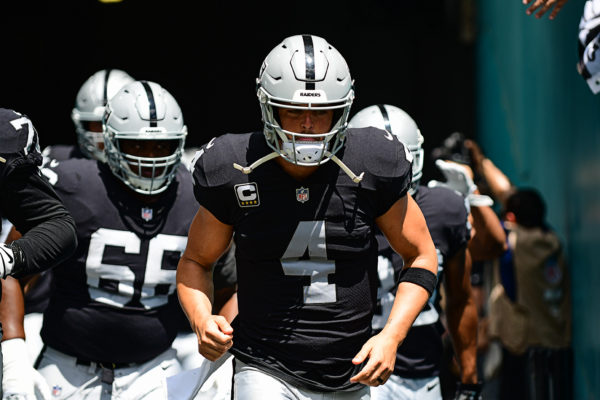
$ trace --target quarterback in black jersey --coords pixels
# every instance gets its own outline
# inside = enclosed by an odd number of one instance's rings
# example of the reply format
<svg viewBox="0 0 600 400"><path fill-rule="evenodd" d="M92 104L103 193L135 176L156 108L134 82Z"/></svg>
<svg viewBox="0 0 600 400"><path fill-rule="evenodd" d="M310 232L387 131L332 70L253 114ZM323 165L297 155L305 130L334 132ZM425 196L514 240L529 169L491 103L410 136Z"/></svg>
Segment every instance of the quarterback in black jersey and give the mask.
<svg viewBox="0 0 600 400"><path fill-rule="evenodd" d="M396 350L435 286L437 267L435 250L421 212L407 192L411 181L410 154L398 140L381 129L347 130L347 119L353 96L352 81L345 61L339 52L319 36L297 35L287 38L268 55L260 71L257 91L263 114L264 132L222 135L208 142L196 155L193 173L195 194L201 206L191 225L188 244L177 270L179 299L198 336L201 354L214 361L229 350L235 357L234 392L237 399L289 398L299 396L314 398L369 398L369 387L383 384L393 371ZM395 249L407 260L406 274L398 290L397 301L384 330L371 338L371 320L375 307L377 283L377 256L376 225L386 234ZM211 315L211 265L224 250L235 232L239 314L230 326L222 317Z"/></svg>
<svg viewBox="0 0 600 400"><path fill-rule="evenodd" d="M39 172L42 159L39 149L39 141L37 133L28 117L13 110L0 108L0 218L6 218L23 233L22 237L8 245L0 244L0 276L6 291L0 306L0 321L4 330L2 348L5 355L6 363L0 371L14 366L26 351L22 326L23 313L11 312L15 299L14 294L21 294L18 282L8 276L20 277L48 269L71 255L75 249L76 243L75 226L72 218L52 188ZM5 384L2 390L4 397L19 394L20 389L12 385L14 376L8 372L1 379Z"/></svg>
<svg viewBox="0 0 600 400"><path fill-rule="evenodd" d="M85 159L66 160L53 167L55 189L75 218L79 245L74 255L55 269L50 303L45 311L41 334L45 347L40 357L38 369L46 380L55 398L95 396L108 393L114 398L162 398L162 381L169 375L179 372L180 368L171 345L177 333L179 306L175 290L175 272L178 260L186 245L188 227L197 209L189 173L179 164L187 131L180 108L174 98L157 83L144 81L135 81L125 86L108 101L103 123L106 163Z"/></svg>
<svg viewBox="0 0 600 400"><path fill-rule="evenodd" d="M359 111L350 122L350 127L380 127L393 134L409 148L413 156L411 193L423 214L437 251L438 263L438 287L414 323L405 340L398 349L394 373L387 384L373 389L371 397L375 400L408 399L441 400L443 395L439 377L443 353L442 336L446 329L441 320L439 284L443 281L446 295L446 320L461 368L461 383L458 395L470 392L478 392L476 362L477 311L471 292L470 276L471 260L468 244L471 238L471 226L468 220L470 207L461 194L446 187L429 187L420 185L423 163L423 138L414 120L400 108L389 105L374 105ZM378 293L378 310L373 320L373 328L376 333L383 328L394 300L396 283L404 265L402 258L392 251L388 242L382 234L378 234L379 248L379 258L378 269L380 285Z"/></svg>

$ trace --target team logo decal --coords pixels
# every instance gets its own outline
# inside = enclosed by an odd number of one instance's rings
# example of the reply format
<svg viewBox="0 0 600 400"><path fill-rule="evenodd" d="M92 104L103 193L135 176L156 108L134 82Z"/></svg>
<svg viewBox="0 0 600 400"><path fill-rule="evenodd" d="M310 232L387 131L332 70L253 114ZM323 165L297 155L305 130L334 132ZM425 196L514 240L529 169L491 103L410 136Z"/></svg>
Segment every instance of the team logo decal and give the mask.
<svg viewBox="0 0 600 400"><path fill-rule="evenodd" d="M240 207L255 207L260 205L260 201L257 187L256 183L251 182L244 184L239 184L234 186L234 190Z"/></svg>
<svg viewBox="0 0 600 400"><path fill-rule="evenodd" d="M141 211L141 216L144 221L148 222L148 221L152 220L153 216L153 210L152 208L144 207Z"/></svg>
<svg viewBox="0 0 600 400"><path fill-rule="evenodd" d="M52 395L55 397L57 397L61 395L62 391L62 387L58 385L54 385L52 388Z"/></svg>
<svg viewBox="0 0 600 400"><path fill-rule="evenodd" d="M304 203L309 200L309 189L307 188L302 187L297 189L296 190L296 198L298 202Z"/></svg>

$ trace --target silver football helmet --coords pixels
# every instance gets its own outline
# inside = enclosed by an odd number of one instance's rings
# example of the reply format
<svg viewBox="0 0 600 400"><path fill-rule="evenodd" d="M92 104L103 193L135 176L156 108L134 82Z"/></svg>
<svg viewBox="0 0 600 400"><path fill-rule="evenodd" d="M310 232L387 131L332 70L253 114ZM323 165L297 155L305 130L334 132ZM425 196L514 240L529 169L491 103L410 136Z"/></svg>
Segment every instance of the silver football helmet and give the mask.
<svg viewBox="0 0 600 400"><path fill-rule="evenodd" d="M257 83L257 94L260 104L264 126L264 132L268 145L286 160L297 165L312 166L321 164L329 160L343 146L350 108L354 97L353 84L347 63L338 51L322 38L312 35L295 35L285 39L267 55L261 67ZM335 110L331 130L323 134L302 134L281 129L277 107L307 110Z"/></svg>
<svg viewBox="0 0 600 400"><path fill-rule="evenodd" d="M101 131L92 131L89 126L91 121L101 123L104 112L104 108L107 102L120 88L129 83L135 80L125 72L118 69L103 69L95 73L86 80L79 90L71 116L73 122L76 130L78 144L81 151L86 157L96 159L104 162L106 161L103 149L103 135Z"/></svg>
<svg viewBox="0 0 600 400"><path fill-rule="evenodd" d="M103 128L105 148L107 162L113 173L129 187L139 193L148 195L157 194L165 191L174 178L182 156L187 131L180 108L174 97L157 83L145 81L135 81L120 89L118 93L108 101L103 120ZM126 139L143 141L147 140L171 142L171 154L161 157L147 157L125 153L122 149L121 141Z"/></svg>
<svg viewBox="0 0 600 400"><path fill-rule="evenodd" d="M386 130L397 137L406 147L410 152L412 156L412 181L409 193L414 194L422 176L422 172L424 160L424 152L422 146L424 139L416 123L406 112L399 108L391 105L373 105L365 108L360 111L350 120L349 125L352 128L358 128L370 126Z"/></svg>

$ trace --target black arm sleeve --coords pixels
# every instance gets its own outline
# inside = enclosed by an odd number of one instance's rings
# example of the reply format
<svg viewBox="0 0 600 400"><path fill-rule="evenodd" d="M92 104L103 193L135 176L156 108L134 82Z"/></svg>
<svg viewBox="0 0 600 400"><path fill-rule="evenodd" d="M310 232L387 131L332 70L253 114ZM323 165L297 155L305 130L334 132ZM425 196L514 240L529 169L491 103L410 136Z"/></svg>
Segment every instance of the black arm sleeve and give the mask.
<svg viewBox="0 0 600 400"><path fill-rule="evenodd" d="M21 233L22 237L14 242L15 252L20 251L24 257L16 257L19 262L15 265L13 276L17 277L42 271L52 267L69 257L76 250L77 240L74 221L47 180L43 178L36 168L20 168L13 171L5 180L0 197L0 208L5 216L15 227Z"/></svg>

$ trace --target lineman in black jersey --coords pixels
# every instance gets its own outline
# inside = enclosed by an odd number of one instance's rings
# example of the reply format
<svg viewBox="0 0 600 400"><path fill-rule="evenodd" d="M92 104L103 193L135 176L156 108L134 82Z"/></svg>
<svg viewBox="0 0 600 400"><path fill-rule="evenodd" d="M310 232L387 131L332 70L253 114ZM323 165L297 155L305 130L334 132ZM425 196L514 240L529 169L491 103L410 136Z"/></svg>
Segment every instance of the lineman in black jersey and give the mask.
<svg viewBox="0 0 600 400"><path fill-rule="evenodd" d="M438 261L438 287L444 277L446 300L446 318L449 331L461 365L461 383L458 395L472 391L477 392L476 353L477 315L470 284L471 257L467 246L471 237L471 227L468 221L469 207L461 194L446 187L429 187L419 185L422 174L423 161L422 136L414 120L400 108L389 105L374 105L366 108L357 113L350 122L350 127L363 127L370 126L382 128L393 134L409 148L413 155L413 169L411 193L422 211L437 251ZM445 328L440 318L441 312L439 286L416 320L398 351L394 373L387 384L372 390L373 399L409 399L442 400L442 392L439 377L443 351L442 338ZM379 260L378 267L380 286L378 293L378 311L373 320L373 328L376 333L383 328L394 300L396 283L403 267L403 260L394 253L383 235L379 234Z"/></svg>
<svg viewBox="0 0 600 400"><path fill-rule="evenodd" d="M96 398L104 396L132 399L164 398L162 381L169 375L179 372L180 368L171 345L176 335L179 306L175 292L175 271L180 254L185 248L189 224L197 208L193 196L189 174L179 163L187 131L179 106L173 97L155 82L137 81L125 86L107 103L104 124L106 164L95 160L75 159L64 161L53 167L56 190L74 216L78 229L79 245L74 255L55 270L53 279L54 286L49 304L45 312L41 334L45 347L40 358L38 369L49 385L55 398L65 398L70 396Z"/></svg>
<svg viewBox="0 0 600 400"><path fill-rule="evenodd" d="M193 172L196 196L201 206L191 226L188 244L177 271L178 294L183 307L198 335L202 355L215 361L229 350L235 357L234 393L237 399L289 398L299 396L311 398L369 398L369 386L382 385L393 371L396 349L432 291L437 269L435 250L421 212L407 192L410 182L410 155L396 138L379 129L346 130L347 118L353 96L352 81L345 61L339 52L319 36L299 35L287 38L268 55L260 71L257 91L263 114L264 132L222 135L210 141L197 153ZM377 283L377 257L376 225L386 234L396 250L406 258L408 272L399 287L398 300L383 332L371 338L371 323L375 307ZM211 285L210 266L226 247L235 231L239 313L232 325L210 313Z"/></svg>
<svg viewBox="0 0 600 400"><path fill-rule="evenodd" d="M76 245L75 226L72 218L52 188L39 172L42 159L39 149L39 141L37 133L28 117L13 110L0 108L0 218L6 218L25 235L8 245L0 244L0 275L3 279L2 284L6 292L0 306L0 320L4 329L2 348L6 362L0 370L5 370L2 380L5 384L2 391L5 397L23 394L20 387L14 384L15 378L22 373L23 364L18 363L26 350L22 325L23 312L11 312L14 293L20 293L19 282L7 276L20 277L47 269L71 255Z"/></svg>
<svg viewBox="0 0 600 400"><path fill-rule="evenodd" d="M42 173L48 174L47 178L52 181L54 177L51 171L43 167L72 158L91 158L104 161L102 130L102 118L107 100L115 94L124 85L135 80L122 70L114 69L103 69L94 73L82 84L75 98L75 104L71 114L77 137L77 145L58 144L46 146L43 151ZM51 286L52 270L46 270L27 283L24 299L25 313L24 325L27 339L26 343L33 363L42 348L42 343L39 333L42 322L42 314L48 303ZM13 229L7 240L11 241L21 236Z"/></svg>

